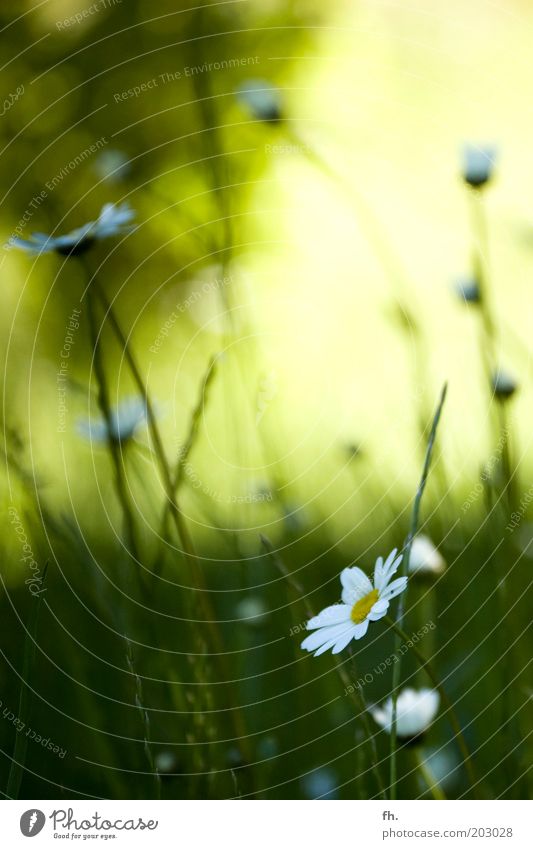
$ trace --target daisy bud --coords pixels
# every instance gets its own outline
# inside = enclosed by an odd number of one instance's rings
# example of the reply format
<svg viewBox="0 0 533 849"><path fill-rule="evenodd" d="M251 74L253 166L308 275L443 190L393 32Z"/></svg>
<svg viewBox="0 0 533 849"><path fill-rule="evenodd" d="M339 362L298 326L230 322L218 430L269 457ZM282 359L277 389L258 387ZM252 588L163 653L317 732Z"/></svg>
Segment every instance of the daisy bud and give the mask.
<svg viewBox="0 0 533 849"><path fill-rule="evenodd" d="M418 690L411 688L405 688L399 694L397 700L396 728L398 738L411 741L418 740L427 730L433 721L438 711L439 703L439 695L437 691L426 688ZM370 712L376 723L388 733L391 733L393 706L393 701L390 697L383 705L370 708Z"/></svg>
<svg viewBox="0 0 533 849"><path fill-rule="evenodd" d="M473 278L465 278L458 281L455 287L455 291L462 301L469 304L479 304L481 301L481 293L477 281Z"/></svg>
<svg viewBox="0 0 533 849"><path fill-rule="evenodd" d="M496 149L492 146L482 146L480 147L468 144L464 147L463 156L463 177L466 183L473 188L478 189L482 188L491 179L496 153Z"/></svg>
<svg viewBox="0 0 533 849"><path fill-rule="evenodd" d="M283 115L280 94L278 89L267 81L259 79L252 79L243 84L239 89L237 94L238 98L247 108L256 119L261 121L277 123L283 119Z"/></svg>
<svg viewBox="0 0 533 849"><path fill-rule="evenodd" d="M425 535L421 534L415 537L412 543L409 564L409 573L424 573L441 574L444 570L446 566L446 562L429 537Z"/></svg>
<svg viewBox="0 0 533 849"><path fill-rule="evenodd" d="M511 375L500 369L492 376L492 387L495 397L499 400L504 401L509 399L514 394L518 387L517 383Z"/></svg>

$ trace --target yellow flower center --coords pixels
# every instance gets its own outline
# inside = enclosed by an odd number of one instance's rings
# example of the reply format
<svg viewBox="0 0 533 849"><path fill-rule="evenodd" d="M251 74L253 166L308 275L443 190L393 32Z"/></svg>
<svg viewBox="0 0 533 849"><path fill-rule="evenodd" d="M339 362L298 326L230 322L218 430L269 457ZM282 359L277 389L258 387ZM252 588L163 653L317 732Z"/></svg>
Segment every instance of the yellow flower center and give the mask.
<svg viewBox="0 0 533 849"><path fill-rule="evenodd" d="M350 617L355 624L361 624L367 617L372 607L377 601L379 597L379 591L376 588L369 593L353 605Z"/></svg>

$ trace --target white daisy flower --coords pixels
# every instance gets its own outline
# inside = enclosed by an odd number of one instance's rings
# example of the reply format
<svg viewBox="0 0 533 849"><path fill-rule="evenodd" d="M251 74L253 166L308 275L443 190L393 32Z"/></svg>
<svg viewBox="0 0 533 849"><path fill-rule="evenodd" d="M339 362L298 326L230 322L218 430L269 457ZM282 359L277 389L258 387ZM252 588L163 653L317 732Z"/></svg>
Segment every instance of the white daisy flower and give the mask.
<svg viewBox="0 0 533 849"><path fill-rule="evenodd" d="M446 566L446 562L429 537L425 535L421 534L414 537L412 544L409 563L409 572L413 573L417 572L439 574L443 572Z"/></svg>
<svg viewBox="0 0 533 849"><path fill-rule="evenodd" d="M280 95L278 89L266 80L258 79L250 79L238 89L237 96L240 101L245 105L256 119L268 122L278 122L282 120L283 115Z"/></svg>
<svg viewBox="0 0 533 849"><path fill-rule="evenodd" d="M142 397L133 396L124 399L111 413L111 420L109 429L106 420L99 418L79 421L77 427L79 434L95 443L105 443L110 439L122 443L129 441L134 437L138 429L147 422L147 413L146 402Z"/></svg>
<svg viewBox="0 0 533 849"><path fill-rule="evenodd" d="M479 188L486 184L491 178L496 154L496 149L492 146L476 146L468 144L464 147L463 154L463 176L465 181L474 188Z"/></svg>
<svg viewBox="0 0 533 849"><path fill-rule="evenodd" d="M28 240L16 237L10 240L10 244L32 254L38 254L54 252L66 256L79 255L89 249L95 241L104 239L116 235L120 235L131 231L130 223L136 214L127 203L117 205L110 203L104 205L97 220L88 223L66 235L55 237L40 233L33 233Z"/></svg>
<svg viewBox="0 0 533 849"><path fill-rule="evenodd" d="M397 734L399 738L411 739L424 733L433 721L438 711L439 703L439 695L437 691L427 688L416 690L412 688L405 688L399 694L397 700L397 713L396 724ZM393 704L391 697L382 705L371 708L370 712L376 723L382 727L387 733L391 733Z"/></svg>
<svg viewBox="0 0 533 849"><path fill-rule="evenodd" d="M386 615L390 601L404 590L407 584L407 577L401 577L389 582L401 563L402 555L398 556L395 548L384 563L382 557L378 557L375 567L373 584L364 572L358 567L348 567L342 571L340 577L342 585L342 604L336 604L326 608L307 623L307 630L315 631L300 644L302 649L312 652L317 656L330 649L336 654L343 650L352 639L356 640L365 636L370 622L379 620Z"/></svg>

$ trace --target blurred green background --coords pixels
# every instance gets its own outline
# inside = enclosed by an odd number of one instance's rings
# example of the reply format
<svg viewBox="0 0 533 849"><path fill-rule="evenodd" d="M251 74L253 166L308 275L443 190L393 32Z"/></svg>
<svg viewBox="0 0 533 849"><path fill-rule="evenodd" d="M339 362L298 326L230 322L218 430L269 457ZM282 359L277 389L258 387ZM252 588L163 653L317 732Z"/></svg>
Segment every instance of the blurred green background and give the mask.
<svg viewBox="0 0 533 849"><path fill-rule="evenodd" d="M526 2L434 4L241 0L182 10L173 3L21 3L17 14L2 9L1 226L5 243L26 214L23 238L34 230L59 235L96 218L104 202L129 202L139 227L130 236L97 244L86 259L118 314L156 403L167 458L174 464L199 412L179 498L224 638L227 671L221 684L189 567L171 530L162 548L157 538L165 497L146 428L122 456L142 551L143 590L134 590L108 451L79 437L76 421L99 414L86 307L84 266L68 258L3 250L0 327L3 362L2 578L0 708L17 714L32 601L9 508L16 508L39 565L49 564L29 685L32 695L26 723L67 752L62 758L30 741L20 793L23 798L144 797L158 792L150 764L155 757L167 797L369 798L378 794L357 715L328 654L316 661L299 650L306 601L314 611L337 600L339 570L355 562L370 573L375 557L403 544L424 454L428 425L444 380L450 387L421 518L449 565L437 582L412 581L406 623L410 633L432 619L438 624L426 646L453 700L473 752L484 797L526 796L531 693L528 591L533 527L529 522L531 382L531 274L533 267L533 122L529 107L533 10ZM459 298L455 285L472 271L471 199L460 175L464 142L497 144L495 178L485 193L492 305L496 321L498 360L519 386L505 408L513 463L514 501L503 498L492 399L483 374L479 309ZM425 743L433 770L450 797L471 793L445 718L440 717ZM256 121L235 92L251 77L277 85L286 121ZM392 636L380 622L342 663L350 680L370 670L391 652ZM101 341L114 404L137 391L108 322ZM69 358L64 427L60 416L57 373L72 310L82 310ZM410 798L427 793L407 746L400 751L400 795ZM18 731L5 715L0 724L0 787L5 790ZM369 704L389 695L391 677L383 674L365 688ZM385 783L388 738L373 728ZM406 683L426 684L409 656L402 669ZM234 704L240 704L246 742L235 740ZM139 700L149 716L150 746L145 746ZM513 507L522 511L518 528L506 531ZM273 558L260 544L262 533L278 551ZM129 664L125 632L134 646L135 670ZM204 392L211 357L217 366ZM162 577L149 582L155 561Z"/></svg>

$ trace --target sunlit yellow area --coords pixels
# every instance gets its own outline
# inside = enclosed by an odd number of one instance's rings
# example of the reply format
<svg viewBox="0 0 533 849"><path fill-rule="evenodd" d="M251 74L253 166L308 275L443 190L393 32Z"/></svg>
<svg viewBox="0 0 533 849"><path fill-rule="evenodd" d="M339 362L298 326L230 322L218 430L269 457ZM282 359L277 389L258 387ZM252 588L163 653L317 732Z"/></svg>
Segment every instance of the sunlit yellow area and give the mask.
<svg viewBox="0 0 533 849"><path fill-rule="evenodd" d="M409 635L424 630L419 645L447 686L489 798L526 796L527 682L527 589L533 539L531 474L533 247L533 112L531 105L533 5L522 0L226 0L195 4L133 0L47 0L0 11L5 57L0 127L0 346L2 361L1 577L7 649L0 684L17 704L32 586L48 567L42 677L37 715L50 737L60 738L57 715L65 716L65 768L30 751L34 771L20 780L28 798L54 798L60 782L81 798L334 798L305 783L324 767L334 776L339 798L387 798L357 718L392 695L391 674L373 673L361 706L347 700L348 687L397 651L398 633L370 613L381 588L376 581L354 600L349 626L370 622L368 638L315 661L301 645L308 621L340 600L342 570L356 564L372 579L377 557L403 550L409 602L390 601ZM398 798L470 798L474 782L441 697L436 730L422 754L442 780L437 791L406 747L398 755ZM12 776L13 728L0 729L0 788ZM396 782L390 738L382 726L377 739L383 782ZM402 686L435 686L410 652L403 662ZM439 568L408 566L412 539L420 535ZM26 556L38 565L38 576L28 574Z"/></svg>

